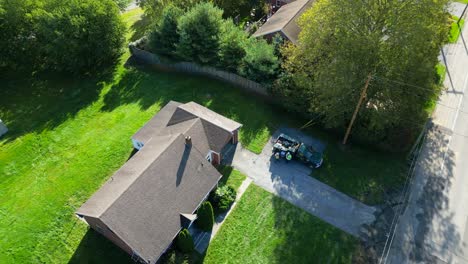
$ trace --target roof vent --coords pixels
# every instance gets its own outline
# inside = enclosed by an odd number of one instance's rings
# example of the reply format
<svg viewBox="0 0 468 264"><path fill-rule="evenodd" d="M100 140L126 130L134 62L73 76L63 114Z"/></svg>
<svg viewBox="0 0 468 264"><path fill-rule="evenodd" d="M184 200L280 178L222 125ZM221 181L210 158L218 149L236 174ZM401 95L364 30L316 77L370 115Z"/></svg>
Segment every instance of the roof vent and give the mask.
<svg viewBox="0 0 468 264"><path fill-rule="evenodd" d="M192 141L191 142L191 137L190 136L186 136L185 139L185 144L187 145L191 145Z"/></svg>

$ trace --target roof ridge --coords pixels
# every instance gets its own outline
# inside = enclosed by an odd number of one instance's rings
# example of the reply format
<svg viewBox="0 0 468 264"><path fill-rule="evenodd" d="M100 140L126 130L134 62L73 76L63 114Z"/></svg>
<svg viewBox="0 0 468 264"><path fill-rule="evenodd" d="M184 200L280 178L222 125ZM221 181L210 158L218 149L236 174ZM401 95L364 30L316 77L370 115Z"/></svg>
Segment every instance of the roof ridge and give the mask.
<svg viewBox="0 0 468 264"><path fill-rule="evenodd" d="M140 177L140 176L144 174L153 163L161 157L161 154L165 152L169 147L170 146L176 142L176 139L183 133L179 133L176 135L169 135L170 137L171 142L164 147L160 152L157 157L146 165L144 169L139 173L139 176L134 179L123 192L120 193L113 202L109 204L105 210L98 216L98 218L102 217L115 202L125 193L130 189L130 187L134 185ZM160 137L165 137L163 136L157 136Z"/></svg>
<svg viewBox="0 0 468 264"><path fill-rule="evenodd" d="M207 135L207 131L205 126L204 123L204 119L200 117L197 116L197 118L201 123L203 130L204 133L203 134L205 138L209 145L209 139ZM193 144L192 144L195 149L202 155L207 155L206 153L204 154ZM184 132L187 133L187 131L195 125L196 121ZM213 151L211 149L211 146L207 146L209 147L209 151Z"/></svg>
<svg viewBox="0 0 468 264"><path fill-rule="evenodd" d="M291 20L290 20L280 29L282 30L286 27L293 21L295 20L298 14L300 14L303 9L306 8L309 2L313 1L315 0L304 0L305 2L303 6L298 10Z"/></svg>

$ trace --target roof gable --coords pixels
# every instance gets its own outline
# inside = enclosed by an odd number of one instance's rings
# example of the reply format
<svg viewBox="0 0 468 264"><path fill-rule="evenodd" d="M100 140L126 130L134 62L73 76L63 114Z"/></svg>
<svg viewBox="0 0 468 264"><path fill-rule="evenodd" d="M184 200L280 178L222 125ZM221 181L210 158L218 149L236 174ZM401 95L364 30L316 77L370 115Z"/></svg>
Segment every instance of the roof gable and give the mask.
<svg viewBox="0 0 468 264"><path fill-rule="evenodd" d="M203 119L206 121L211 123L227 131L232 132L238 129L242 126L241 124L225 117L213 111L194 102L191 102L178 106L179 109L185 110L185 111Z"/></svg>
<svg viewBox="0 0 468 264"><path fill-rule="evenodd" d="M170 244L184 224L179 214L193 214L205 196L214 188L221 176L218 172L195 147L185 144L185 137L179 134L157 158L108 208L100 217L102 221L144 259L156 260L160 255ZM145 150L146 146L141 151Z"/></svg>
<svg viewBox="0 0 468 264"><path fill-rule="evenodd" d="M297 43L298 38L300 31L297 21L302 14L309 7L310 7L315 0L297 0L283 6L262 25L253 35L254 37L258 37L275 33L280 33L280 32L292 42Z"/></svg>

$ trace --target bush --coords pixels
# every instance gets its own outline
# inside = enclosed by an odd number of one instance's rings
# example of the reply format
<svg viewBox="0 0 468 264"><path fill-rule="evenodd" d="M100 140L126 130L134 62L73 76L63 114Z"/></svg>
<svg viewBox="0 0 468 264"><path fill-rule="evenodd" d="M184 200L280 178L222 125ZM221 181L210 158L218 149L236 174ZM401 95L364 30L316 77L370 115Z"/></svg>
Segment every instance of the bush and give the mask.
<svg viewBox="0 0 468 264"><path fill-rule="evenodd" d="M227 210L228 210L231 205L235 200L236 196L236 192L235 189L230 186L226 185L225 185L221 187L218 187L215 191L211 193L210 201L212 201L214 207L217 212L223 212Z"/></svg>
<svg viewBox="0 0 468 264"><path fill-rule="evenodd" d="M187 229L183 229L178 235L176 241L176 246L181 252L186 253L190 253L192 252L194 248L194 244L193 239L191 235Z"/></svg>
<svg viewBox="0 0 468 264"><path fill-rule="evenodd" d="M211 231L212 228L214 224L214 217L213 208L210 202L206 201L204 202L203 202L199 209L198 208L197 215L198 217L196 223L198 227L204 231Z"/></svg>
<svg viewBox="0 0 468 264"><path fill-rule="evenodd" d="M178 25L178 32L180 36L179 42L177 45L177 54L183 59L205 65L216 65L219 59L218 55L220 47L220 36L223 21L222 18L223 11L209 3L203 3L197 5L180 18Z"/></svg>
<svg viewBox="0 0 468 264"><path fill-rule="evenodd" d="M150 33L149 37L149 41L150 49L155 52L162 53L168 55L174 55L176 50L176 45L178 42L180 37L177 31L178 21L179 17L183 16L183 10L173 5L169 5L165 7L162 13L161 19L153 26L154 30Z"/></svg>
<svg viewBox="0 0 468 264"><path fill-rule="evenodd" d="M0 36L1 40L0 49L6 51L0 63L0 67L16 70L51 70L76 73L93 72L102 67L113 64L118 59L122 52L125 39L125 28L116 4L110 0L95 1L91 0L70 0L66 1L50 0L40 1L2 1L0 9Z"/></svg>

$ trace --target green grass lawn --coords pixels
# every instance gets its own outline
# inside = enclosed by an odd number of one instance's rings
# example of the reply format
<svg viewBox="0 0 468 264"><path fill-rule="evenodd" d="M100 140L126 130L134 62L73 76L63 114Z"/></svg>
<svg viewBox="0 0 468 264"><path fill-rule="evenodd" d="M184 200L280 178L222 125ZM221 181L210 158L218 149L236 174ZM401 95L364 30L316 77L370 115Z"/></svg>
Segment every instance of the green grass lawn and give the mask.
<svg viewBox="0 0 468 264"><path fill-rule="evenodd" d="M252 184L246 191L237 205L233 210L208 248L203 263L342 263L352 263L353 257L359 247L356 239L314 217L300 209Z"/></svg>
<svg viewBox="0 0 468 264"><path fill-rule="evenodd" d="M228 185L232 187L237 191L242 183L246 178L246 176L239 171L232 168L233 167L225 166L220 166L218 169L223 176L220 181L219 180L218 186Z"/></svg>
<svg viewBox="0 0 468 264"><path fill-rule="evenodd" d="M452 21L450 25L449 37L449 43L456 43L460 35L460 33L463 28L464 22L465 22L464 19L461 19L458 25L457 22L459 18L456 16L452 16Z"/></svg>
<svg viewBox="0 0 468 264"><path fill-rule="evenodd" d="M393 188L399 188L403 183L407 169L405 159L400 155L383 154L360 148L356 146L348 149L341 146L340 143L333 143L328 145L325 152L324 163L322 167L312 173L312 176L325 183L367 204L372 205L381 204L384 199L384 190L389 191Z"/></svg>
<svg viewBox="0 0 468 264"><path fill-rule="evenodd" d="M169 101L174 100L182 102L195 101L243 124L240 134L240 142L253 152L259 153L273 131L281 125L298 127L306 121L290 117L288 113L224 83L199 77L155 72L147 69L125 68L123 64L129 56L128 52L122 57L122 63L111 72L94 78L74 78L49 74L40 74L28 77L0 79L0 118L9 126L10 132L0 139L0 263L125 263L129 261L129 257L105 239L90 230L74 216L75 210L93 194L129 157L132 150L130 137ZM310 132L329 143L327 150L327 162L318 177L344 192L367 201L364 194L368 187L376 191L395 182L391 177L398 177L402 160L390 156L361 149L346 151L336 148L335 139ZM313 224L325 229L315 229L314 236L325 240L320 242L325 245L338 243L334 246L341 249L341 237L315 219ZM127 39L137 38L144 27L139 17L140 9L124 16L131 28ZM240 185L242 177L233 171L227 183ZM293 230L283 229L281 235L286 238ZM309 219L306 215L300 214L300 220ZM286 246L284 250L297 250ZM307 245L314 248L322 245ZM301 235L292 233L291 237Z"/></svg>

